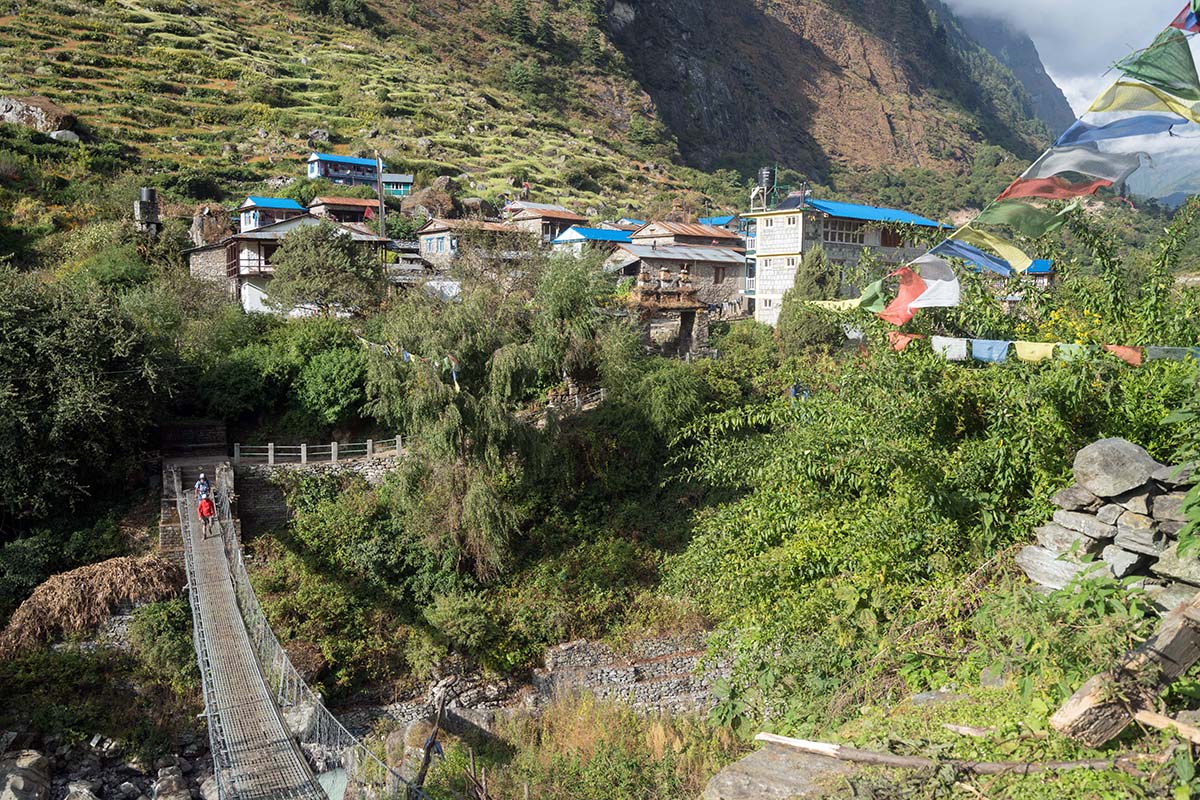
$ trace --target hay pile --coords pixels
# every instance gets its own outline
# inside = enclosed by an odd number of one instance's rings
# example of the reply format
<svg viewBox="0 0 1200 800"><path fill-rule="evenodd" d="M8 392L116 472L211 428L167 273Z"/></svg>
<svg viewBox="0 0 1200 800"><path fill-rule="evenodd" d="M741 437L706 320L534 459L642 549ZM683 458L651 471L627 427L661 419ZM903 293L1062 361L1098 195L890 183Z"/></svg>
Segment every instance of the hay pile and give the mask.
<svg viewBox="0 0 1200 800"><path fill-rule="evenodd" d="M156 556L114 558L54 576L39 586L13 614L6 628L0 634L0 658L7 658L57 639L94 630L120 606L159 601L177 596L185 583L184 572L179 566Z"/></svg>

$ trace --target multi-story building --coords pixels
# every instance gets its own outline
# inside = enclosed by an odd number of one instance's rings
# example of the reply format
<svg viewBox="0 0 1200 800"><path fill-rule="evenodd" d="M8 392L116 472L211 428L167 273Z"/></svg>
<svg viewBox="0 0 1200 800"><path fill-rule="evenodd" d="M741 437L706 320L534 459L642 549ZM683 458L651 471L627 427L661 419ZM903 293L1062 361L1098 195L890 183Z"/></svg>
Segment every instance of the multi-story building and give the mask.
<svg viewBox="0 0 1200 800"><path fill-rule="evenodd" d="M414 176L410 174L388 173L385 172L382 176L383 189L386 194L393 196L402 197L411 194L414 184Z"/></svg>
<svg viewBox="0 0 1200 800"><path fill-rule="evenodd" d="M240 231L246 232L265 226L306 214L305 208L293 199L255 196L248 196L244 202L234 210L238 217Z"/></svg>
<svg viewBox="0 0 1200 800"><path fill-rule="evenodd" d="M747 268L746 293L753 301L755 320L772 325L777 323L784 294L793 286L797 267L807 251L818 245L824 249L831 263L840 268L857 264L864 250L869 250L888 264L899 266L922 255L925 249L903 239L893 226L904 225L937 228L944 227L939 223L902 210L815 199L802 192L794 192L772 208L745 212L740 216L747 221Z"/></svg>
<svg viewBox="0 0 1200 800"><path fill-rule="evenodd" d="M382 165L373 158L361 158L313 152L307 160L307 177L311 179L322 178L341 185L376 185L380 178L380 168L386 169L386 165Z"/></svg>

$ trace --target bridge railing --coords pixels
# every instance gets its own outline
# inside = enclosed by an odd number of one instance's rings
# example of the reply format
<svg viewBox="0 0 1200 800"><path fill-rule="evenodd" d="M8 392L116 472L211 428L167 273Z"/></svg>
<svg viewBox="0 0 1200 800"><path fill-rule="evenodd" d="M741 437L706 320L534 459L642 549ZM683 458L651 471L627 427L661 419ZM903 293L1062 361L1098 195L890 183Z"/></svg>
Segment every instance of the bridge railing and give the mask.
<svg viewBox="0 0 1200 800"><path fill-rule="evenodd" d="M324 705L320 695L311 689L293 665L272 629L251 584L245 564L237 526L233 524L230 501L233 491L232 470L226 465L217 468L216 475L218 517L224 536L225 550L239 607L265 683L288 722L314 772L319 776L325 775L329 784L343 780L361 790L355 797L376 800L384 798L405 798L409 800L431 800L423 790L413 786L345 728Z"/></svg>

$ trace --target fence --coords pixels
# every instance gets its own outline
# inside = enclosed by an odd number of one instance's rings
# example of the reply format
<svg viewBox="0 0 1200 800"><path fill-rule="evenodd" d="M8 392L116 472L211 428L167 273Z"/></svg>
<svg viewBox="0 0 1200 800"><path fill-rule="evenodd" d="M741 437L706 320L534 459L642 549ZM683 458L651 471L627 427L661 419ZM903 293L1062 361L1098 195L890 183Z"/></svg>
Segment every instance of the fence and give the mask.
<svg viewBox="0 0 1200 800"><path fill-rule="evenodd" d="M382 457L398 455L403 451L403 438L399 435L393 438L377 440L369 439L362 442L339 443L335 441L328 444L312 445L305 444L293 445L279 445L274 443L258 446L249 446L235 443L233 447L233 463L237 465L251 463L264 463L270 465L281 463L337 462L343 460Z"/></svg>

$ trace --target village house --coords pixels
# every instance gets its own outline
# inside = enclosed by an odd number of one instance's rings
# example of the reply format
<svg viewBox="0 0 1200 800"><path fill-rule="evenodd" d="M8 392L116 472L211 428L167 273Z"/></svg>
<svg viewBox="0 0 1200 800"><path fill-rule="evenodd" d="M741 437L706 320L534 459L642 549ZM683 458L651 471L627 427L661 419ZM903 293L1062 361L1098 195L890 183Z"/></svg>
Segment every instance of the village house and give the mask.
<svg viewBox="0 0 1200 800"><path fill-rule="evenodd" d="M619 244L626 244L631 242L631 232L628 231L572 226L551 242L552 249L557 252L568 252L578 256L587 251L599 251L611 253Z"/></svg>
<svg viewBox="0 0 1200 800"><path fill-rule="evenodd" d="M398 197L403 197L412 193L414 182L414 176L410 174L386 173L382 174L382 183L383 191L388 195Z"/></svg>
<svg viewBox="0 0 1200 800"><path fill-rule="evenodd" d="M291 199L255 196L248 196L244 202L233 211L239 219L239 230L247 231L306 214L305 208L296 201Z"/></svg>
<svg viewBox="0 0 1200 800"><path fill-rule="evenodd" d="M505 238L521 232L505 224L484 221L436 218L431 219L416 232L420 255L432 266L438 269L445 269L456 259L469 240L475 239L482 248L496 248L504 245Z"/></svg>
<svg viewBox="0 0 1200 800"><path fill-rule="evenodd" d="M307 160L307 177L311 179L325 179L339 185L377 185L380 179L380 166L375 159L344 156L313 152Z"/></svg>
<svg viewBox="0 0 1200 800"><path fill-rule="evenodd" d="M321 220L313 215L303 214L240 232L217 242L185 250L192 277L220 285L230 300L239 304L248 312L274 311L266 302L270 280L274 269L272 259L286 235L301 228L320 224ZM361 226L339 224L341 229L364 247L379 253L381 260L389 239L373 234ZM291 314L305 314L304 310L296 309Z"/></svg>
<svg viewBox="0 0 1200 800"><path fill-rule="evenodd" d="M326 217L343 223L358 222L374 219L378 215L379 205L378 200L361 198L325 196L317 196L309 203L308 213L320 217Z"/></svg>
<svg viewBox="0 0 1200 800"><path fill-rule="evenodd" d="M527 201L517 201L506 206L510 224L514 227L536 235L543 245L549 245L560 235L572 226L586 222L586 218L562 206L556 205L531 203Z"/></svg>
<svg viewBox="0 0 1200 800"><path fill-rule="evenodd" d="M903 239L893 226L909 225L925 228L942 228L939 223L902 210L815 199L802 192L793 192L773 208L754 210L740 215L751 223L747 231L747 298L752 299L755 320L772 325L777 324L783 296L793 285L797 268L805 253L818 245L823 247L831 263L837 266L856 265L866 248L887 264L899 266L923 255L925 249Z"/></svg>
<svg viewBox="0 0 1200 800"><path fill-rule="evenodd" d="M597 227L604 229L625 231L631 233L643 227L646 223L645 221L626 217L623 217L614 222L607 221L599 223Z"/></svg>
<svg viewBox="0 0 1200 800"><path fill-rule="evenodd" d="M695 245L705 247L721 247L742 248L743 244L741 237L736 233L727 229L698 223L652 221L633 232L631 236L633 244L660 245Z"/></svg>

